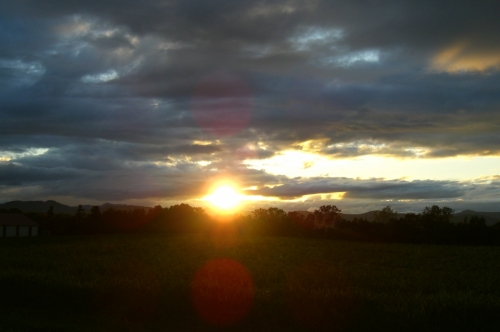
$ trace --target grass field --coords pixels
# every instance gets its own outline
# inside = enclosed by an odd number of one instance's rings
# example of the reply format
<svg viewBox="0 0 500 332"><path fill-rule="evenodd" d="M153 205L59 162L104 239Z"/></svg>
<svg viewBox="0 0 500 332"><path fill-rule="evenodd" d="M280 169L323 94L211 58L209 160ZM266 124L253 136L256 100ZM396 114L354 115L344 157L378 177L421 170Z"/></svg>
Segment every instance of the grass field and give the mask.
<svg viewBox="0 0 500 332"><path fill-rule="evenodd" d="M175 236L146 234L76 237L3 238L0 242L0 331L191 331L195 330L226 331L278 330L283 331L321 330L336 331L492 331L500 328L500 248L342 242L329 240L270 237L237 238L226 235L197 235Z"/></svg>

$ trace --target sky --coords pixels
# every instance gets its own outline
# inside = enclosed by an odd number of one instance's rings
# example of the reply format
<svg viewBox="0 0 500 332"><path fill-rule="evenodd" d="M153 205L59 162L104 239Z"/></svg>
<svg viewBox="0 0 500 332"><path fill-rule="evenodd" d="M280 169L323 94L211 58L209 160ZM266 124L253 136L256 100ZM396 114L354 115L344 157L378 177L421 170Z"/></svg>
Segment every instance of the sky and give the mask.
<svg viewBox="0 0 500 332"><path fill-rule="evenodd" d="M400 212L419 211L434 204L460 210L500 211L500 3L496 0L461 1L429 0L352 0L348 1L292 0L263 1L123 0L17 0L0 2L0 201L53 199L68 205L113 203L168 206L181 203L211 208L206 196L220 184L231 184L242 198L239 209L278 207L287 210L311 210L331 203L347 213L360 213L389 206Z"/></svg>

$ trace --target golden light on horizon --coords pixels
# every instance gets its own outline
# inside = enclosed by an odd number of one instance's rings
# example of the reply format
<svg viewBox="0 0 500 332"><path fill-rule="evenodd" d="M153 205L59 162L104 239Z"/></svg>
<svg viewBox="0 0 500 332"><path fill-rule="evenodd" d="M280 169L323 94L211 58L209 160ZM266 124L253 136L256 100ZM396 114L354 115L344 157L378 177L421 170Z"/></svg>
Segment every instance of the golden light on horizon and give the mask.
<svg viewBox="0 0 500 332"><path fill-rule="evenodd" d="M226 211L235 209L240 203L242 199L241 194L239 194L233 185L227 184L223 184L215 187L211 194L205 197L208 202L215 207L221 210L225 210Z"/></svg>

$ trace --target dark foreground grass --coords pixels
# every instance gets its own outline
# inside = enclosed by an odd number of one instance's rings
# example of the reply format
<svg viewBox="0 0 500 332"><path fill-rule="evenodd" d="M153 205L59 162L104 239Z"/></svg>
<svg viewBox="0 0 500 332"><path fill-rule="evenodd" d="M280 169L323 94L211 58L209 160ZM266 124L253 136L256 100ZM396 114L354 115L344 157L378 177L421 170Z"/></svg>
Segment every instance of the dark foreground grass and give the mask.
<svg viewBox="0 0 500 332"><path fill-rule="evenodd" d="M500 248L342 242L327 240L272 237L243 237L194 235L184 236L149 235L101 236L0 239L0 330L7 331L234 331L270 330L288 331L317 330L340 331L492 331L500 329ZM250 280L229 267L228 263L247 270ZM222 265L203 269L204 264L217 258Z"/></svg>

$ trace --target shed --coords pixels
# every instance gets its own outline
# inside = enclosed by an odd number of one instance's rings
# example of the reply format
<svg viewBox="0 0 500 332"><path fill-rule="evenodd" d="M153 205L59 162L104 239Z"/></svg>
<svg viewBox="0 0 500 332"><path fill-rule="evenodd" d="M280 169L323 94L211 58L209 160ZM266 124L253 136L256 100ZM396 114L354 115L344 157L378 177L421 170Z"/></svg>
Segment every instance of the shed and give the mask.
<svg viewBox="0 0 500 332"><path fill-rule="evenodd" d="M0 237L33 236L38 236L38 229L39 225L28 217L22 214L12 213L0 213Z"/></svg>

